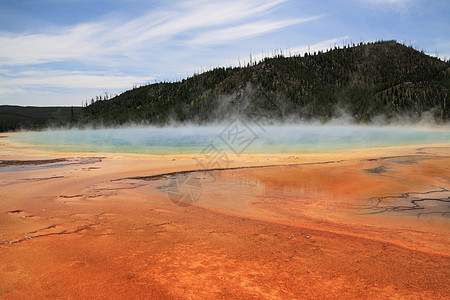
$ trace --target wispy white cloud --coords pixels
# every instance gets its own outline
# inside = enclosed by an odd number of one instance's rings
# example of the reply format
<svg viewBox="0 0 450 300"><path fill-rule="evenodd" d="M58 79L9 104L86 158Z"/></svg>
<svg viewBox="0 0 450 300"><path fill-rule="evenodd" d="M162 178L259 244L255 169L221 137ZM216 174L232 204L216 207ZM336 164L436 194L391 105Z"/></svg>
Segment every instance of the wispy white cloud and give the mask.
<svg viewBox="0 0 450 300"><path fill-rule="evenodd" d="M12 78L3 78L2 85L7 86L19 86L23 88L30 87L49 87L72 88L88 88L104 90L107 89L122 89L129 88L136 84L138 85L147 83L155 79L151 77L128 76L122 75L92 74L88 72L64 71L49 71L45 72L41 71L31 71L17 74Z"/></svg>
<svg viewBox="0 0 450 300"><path fill-rule="evenodd" d="M195 45L203 45L222 44L239 39L252 37L270 32L289 26L314 20L319 18L322 16L312 16L314 17L290 19L278 21L260 21L222 29L210 31L202 34L191 40L189 43Z"/></svg>
<svg viewBox="0 0 450 300"><path fill-rule="evenodd" d="M243 38L247 39L317 18L287 18L272 13L289 0L232 0L228 1L210 0L200 0L180 1L163 2L134 18L127 17L119 12L109 13L95 21L80 23L70 26L53 26L49 28L31 28L26 32L0 31L0 102L7 103L17 95L33 95L39 90L39 99L43 99L47 88L53 96L56 89L111 90L117 91L131 88L135 84L144 84L154 80L153 74L160 74L168 69L176 76L186 76L180 74L191 74L202 59L194 55L200 46L206 49L215 45ZM23 70L40 70L26 72ZM197 62L191 61L194 56Z"/></svg>
<svg viewBox="0 0 450 300"><path fill-rule="evenodd" d="M80 106L96 95L103 95L104 90L93 91L90 89L75 92L62 89L35 89L31 90L27 89L4 89L0 87L0 95L1 99L6 101L3 104L29 106L70 106L75 105ZM111 91L114 93L120 93L120 91Z"/></svg>
<svg viewBox="0 0 450 300"><path fill-rule="evenodd" d="M96 51L99 45L93 41L89 42L86 36L80 33L80 29L76 28L66 33L46 34L36 34L16 36L4 34L0 34L0 43L2 47L0 51L0 65L4 66L8 65L12 66L17 65L26 65L60 61L80 58Z"/></svg>
<svg viewBox="0 0 450 300"><path fill-rule="evenodd" d="M95 94L106 90L117 91L131 88L135 84L143 84L154 80L182 78L191 74L202 66L215 64L219 61L227 63L237 57L241 51L253 51L257 48L279 47L278 42L266 41L258 45L242 42L242 40L252 41L255 36L261 41L263 35L275 32L281 32L285 28L312 21L322 18L319 12L309 14L300 9L291 13L288 7L297 6L293 0L231 0L227 1L215 0L176 0L156 2L134 17L120 11L109 11L98 19L69 26L56 24L50 27L40 28L28 28L28 32L19 32L0 30L0 103L9 103L17 99L32 98L59 97L65 89L71 89L72 95L63 99L75 99L77 92L84 99L87 92ZM238 49L233 46L235 41L239 41L242 47ZM226 50L222 50L222 45L231 46ZM298 41L308 39L299 35ZM39 70L26 72L23 70Z"/></svg>
<svg viewBox="0 0 450 300"><path fill-rule="evenodd" d="M0 87L0 96L9 95L15 94L14 95L25 93L24 92L26 91L24 89L16 88L14 88Z"/></svg>
<svg viewBox="0 0 450 300"><path fill-rule="evenodd" d="M89 99L96 95L107 92L118 94L133 87L133 86L147 84L151 82L154 78L116 74L108 74L72 71L31 71L16 73L11 77L11 72L6 72L6 76L0 80L0 98L3 104L38 105L80 105L84 100Z"/></svg>
<svg viewBox="0 0 450 300"><path fill-rule="evenodd" d="M237 29L234 25L238 22L242 22L242 29L253 29L247 33L245 37L250 37L274 30L289 25L291 21L278 20L270 23L259 22L247 23L254 18L261 17L285 1L285 0L270 1L242 0L240 1L193 1L149 12L138 18L128 21L107 19L98 22L86 23L45 33L21 34L15 34L0 32L0 65L24 65L71 60L94 61L99 58L133 56L156 47L160 44L180 34L196 30L207 30L219 26L223 32L231 32ZM194 36L193 40L202 39L205 43L208 33L204 35L200 34L200 38ZM258 31L254 27L258 24L262 26Z"/></svg>

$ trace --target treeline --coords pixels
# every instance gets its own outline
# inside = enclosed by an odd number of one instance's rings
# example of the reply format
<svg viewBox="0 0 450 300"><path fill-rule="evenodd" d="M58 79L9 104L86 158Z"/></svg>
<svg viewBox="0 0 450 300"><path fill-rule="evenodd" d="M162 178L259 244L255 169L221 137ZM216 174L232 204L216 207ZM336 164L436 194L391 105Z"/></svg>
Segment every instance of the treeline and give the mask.
<svg viewBox="0 0 450 300"><path fill-rule="evenodd" d="M106 92L104 92L104 94L102 94L95 96L95 98L93 97L89 100L82 101L82 107L86 107L89 105L91 105L98 101L108 100L119 95L115 94L113 94ZM135 86L134 88L136 88Z"/></svg>
<svg viewBox="0 0 450 300"><path fill-rule="evenodd" d="M284 119L291 118L305 120L317 119L326 121L339 116L344 112L348 114L357 122L370 122L381 115L387 121L406 117L419 120L426 111L441 123L449 120L450 63L442 61L394 41L383 41L374 43L354 45L323 52L290 57L279 55L245 67L219 68L173 83L156 83L131 90L109 100L97 101L82 110L83 123L101 123L105 125L120 125L130 122L152 124L165 124L171 121L183 122L188 121L204 123L225 119L237 113L243 115L271 119Z"/></svg>
<svg viewBox="0 0 450 300"><path fill-rule="evenodd" d="M18 106L2 105L0 108L0 132L16 131L21 130L40 130L49 127L75 126L78 122L81 111L81 107L24 107Z"/></svg>

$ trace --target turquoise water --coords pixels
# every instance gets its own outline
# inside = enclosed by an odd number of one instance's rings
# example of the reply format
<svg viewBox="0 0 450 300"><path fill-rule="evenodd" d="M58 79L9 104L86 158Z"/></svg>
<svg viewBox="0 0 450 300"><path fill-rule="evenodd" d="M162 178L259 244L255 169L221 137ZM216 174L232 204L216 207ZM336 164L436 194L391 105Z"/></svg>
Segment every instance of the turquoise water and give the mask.
<svg viewBox="0 0 450 300"><path fill-rule="evenodd" d="M202 127L195 126L173 127L135 127L111 129L59 130L52 130L37 132L25 132L9 137L14 141L23 143L35 149L63 152L125 153L136 153L160 155L165 154L183 154L219 151L227 152L244 153L298 153L332 151L343 149L422 144L443 143L450 143L450 129L429 130L421 128L401 127L377 127L348 125L344 126L322 125L303 125L261 126L242 123L237 122L226 125Z"/></svg>

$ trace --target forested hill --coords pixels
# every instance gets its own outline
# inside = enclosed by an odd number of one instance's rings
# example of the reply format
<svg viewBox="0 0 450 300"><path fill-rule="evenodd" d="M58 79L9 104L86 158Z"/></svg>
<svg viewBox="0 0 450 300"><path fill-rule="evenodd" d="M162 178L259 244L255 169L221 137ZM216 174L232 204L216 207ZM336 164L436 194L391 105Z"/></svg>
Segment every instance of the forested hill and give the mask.
<svg viewBox="0 0 450 300"><path fill-rule="evenodd" d="M180 121L209 122L223 119L237 112L245 116L251 115L266 118L290 118L306 120L317 119L325 121L344 113L351 116L358 122L369 122L375 118L382 116L389 120L407 117L419 120L425 111L439 121L447 121L449 117L450 64L393 41L386 41L341 48L309 55L290 57L279 56L265 59L259 63L240 68L217 68L176 83L157 83L133 89L109 100L98 101L84 109L84 122L102 122L107 125L112 124L121 124L129 122L163 124L171 120Z"/></svg>
<svg viewBox="0 0 450 300"><path fill-rule="evenodd" d="M66 125L73 126L90 124L117 125L132 123L154 124L163 125L173 121L204 123L225 120L237 114L243 117L274 119L313 120L327 121L344 115L353 118L356 122L369 123L375 120L393 121L404 118L419 120L425 115L441 122L449 122L450 74L450 61L445 62L393 41L385 41L335 49L330 51L291 57L278 56L242 67L219 68L191 77L180 82L157 83L132 89L108 100L100 100L64 118ZM24 119L19 127L26 129L28 122Z"/></svg>

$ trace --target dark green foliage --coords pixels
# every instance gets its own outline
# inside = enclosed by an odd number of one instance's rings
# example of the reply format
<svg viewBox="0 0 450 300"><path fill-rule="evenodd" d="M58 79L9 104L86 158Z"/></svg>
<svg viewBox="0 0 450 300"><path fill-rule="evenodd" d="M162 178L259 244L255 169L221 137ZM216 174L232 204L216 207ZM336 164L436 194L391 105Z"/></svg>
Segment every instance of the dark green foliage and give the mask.
<svg viewBox="0 0 450 300"><path fill-rule="evenodd" d="M24 129L38 130L46 127L53 126L57 127L62 126L69 126L76 123L78 116L81 111L81 107L26 107L3 105L5 106L0 106L0 132L14 131Z"/></svg>
<svg viewBox="0 0 450 300"><path fill-rule="evenodd" d="M107 125L118 125L130 122L152 124L165 124L171 120L181 122L190 121L202 123L225 119L236 113L271 119L280 119L293 118L306 120L317 119L325 121L338 116L344 111L352 116L356 122L369 122L378 116L384 116L387 121L405 117L420 119L424 112L431 112L437 121L444 122L449 119L449 109L448 105L450 82L449 72L450 64L424 54L394 41L386 41L331 50L325 53L320 52L315 55L267 58L260 63L241 68L220 68L174 83L161 83L145 86L128 91L107 101L99 101L83 109L83 117L85 121Z"/></svg>

